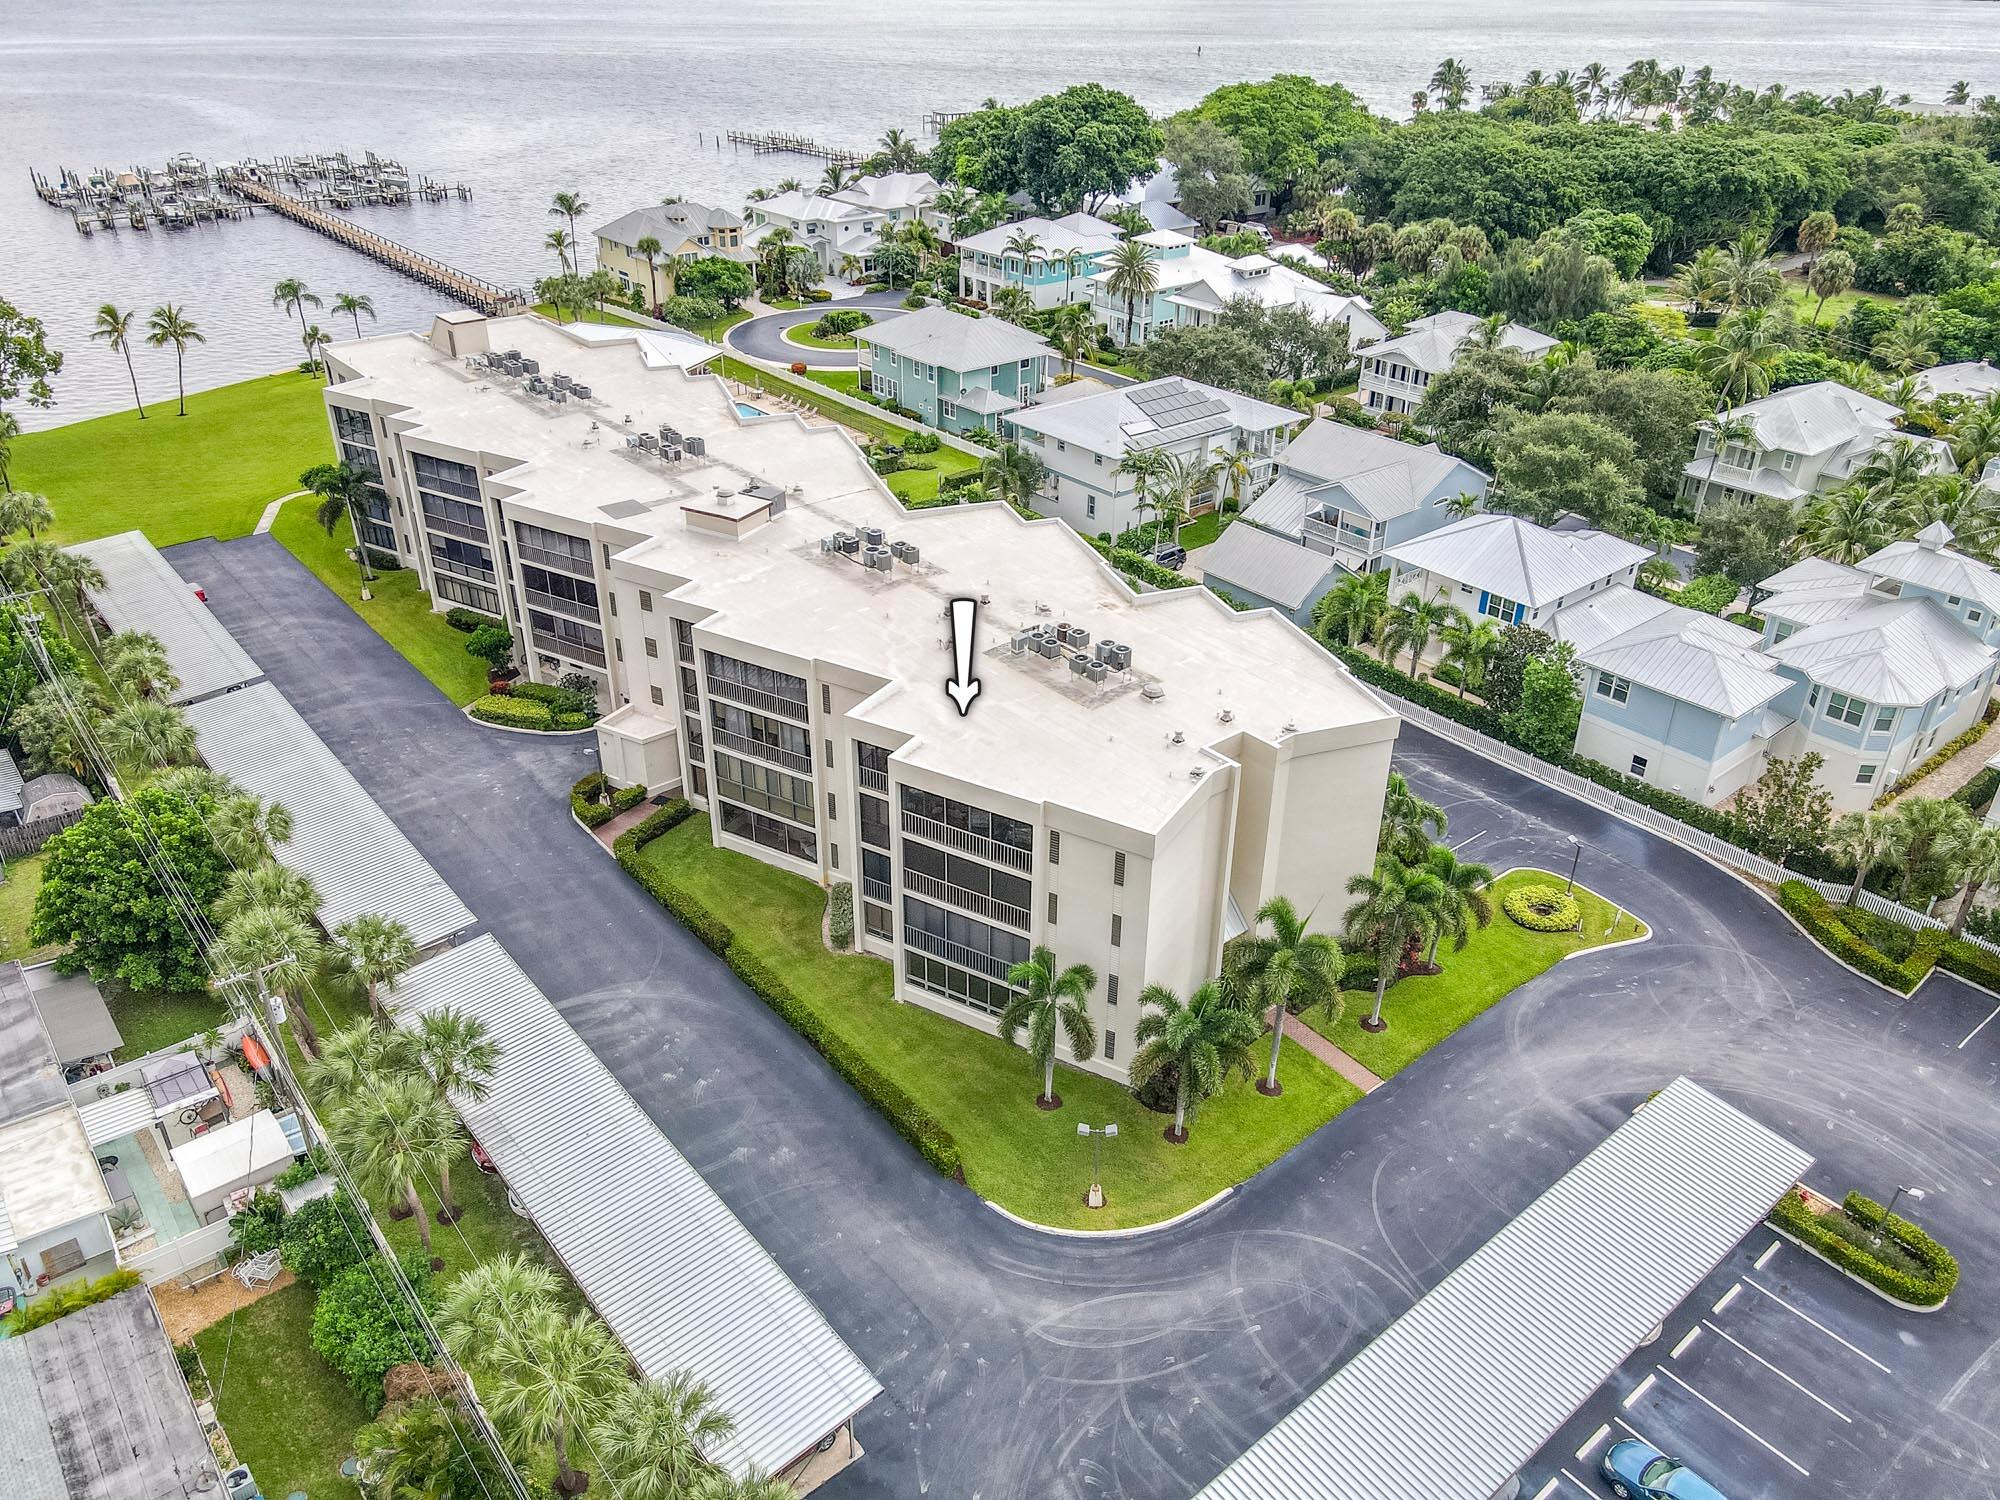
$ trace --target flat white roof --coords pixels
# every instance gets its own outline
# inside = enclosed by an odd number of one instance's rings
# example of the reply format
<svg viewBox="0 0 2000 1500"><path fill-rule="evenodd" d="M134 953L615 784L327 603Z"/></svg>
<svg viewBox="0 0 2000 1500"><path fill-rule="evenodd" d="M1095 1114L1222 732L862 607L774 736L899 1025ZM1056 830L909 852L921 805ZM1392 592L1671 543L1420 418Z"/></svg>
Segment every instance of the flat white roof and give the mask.
<svg viewBox="0 0 2000 1500"><path fill-rule="evenodd" d="M689 1368L713 1386L736 1430L708 1456L739 1477L753 1465L771 1472L790 1464L873 1400L882 1387L814 1306L651 1120L494 938L487 934L412 968L389 998L398 1014L420 1015L449 1005L484 1022L500 1056L486 1100L456 1102L469 1127L593 1305L649 1378Z"/></svg>
<svg viewBox="0 0 2000 1500"><path fill-rule="evenodd" d="M262 683L187 707L205 763L259 798L283 804L292 815L292 835L274 851L280 862L310 877L319 893L319 920L329 931L360 914L380 914L403 922L420 948L430 945L475 922L471 912L273 684Z"/></svg>
<svg viewBox="0 0 2000 1500"><path fill-rule="evenodd" d="M158 638L180 683L170 701L188 703L264 677L264 673L194 591L141 532L134 530L69 547L97 564L106 579L105 589L89 591L93 605L114 631L144 631Z"/></svg>
<svg viewBox="0 0 2000 1500"><path fill-rule="evenodd" d="M61 1106L0 1127L0 1216L4 1216L5 1235L16 1243L109 1210L111 1202L76 1110L65 1097Z"/></svg>
<svg viewBox="0 0 2000 1500"><path fill-rule="evenodd" d="M1812 1161L1810 1155L1690 1081L1680 1077L1658 1094L1202 1490L1198 1500L1413 1500L1494 1495L1795 1183Z"/></svg>
<svg viewBox="0 0 2000 1500"><path fill-rule="evenodd" d="M245 1119L235 1120L171 1149L170 1154L190 1199L246 1182L270 1166L289 1161L295 1154L276 1116L270 1110L261 1110Z"/></svg>

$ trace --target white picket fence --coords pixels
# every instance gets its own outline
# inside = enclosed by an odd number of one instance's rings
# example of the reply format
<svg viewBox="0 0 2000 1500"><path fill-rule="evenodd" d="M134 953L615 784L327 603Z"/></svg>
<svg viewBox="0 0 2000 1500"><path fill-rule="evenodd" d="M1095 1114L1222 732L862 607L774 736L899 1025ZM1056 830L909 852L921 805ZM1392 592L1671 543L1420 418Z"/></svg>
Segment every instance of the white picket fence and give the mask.
<svg viewBox="0 0 2000 1500"><path fill-rule="evenodd" d="M1774 885L1787 880L1799 880L1835 903L1845 903L1849 894L1849 884L1812 879L1716 837L1624 795L1379 688L1371 688L1411 724L1683 846L1715 862ZM1947 923L1863 889L1857 903L1865 910L1915 930L1944 928ZM1966 940L2000 957L2000 946L1967 932Z"/></svg>

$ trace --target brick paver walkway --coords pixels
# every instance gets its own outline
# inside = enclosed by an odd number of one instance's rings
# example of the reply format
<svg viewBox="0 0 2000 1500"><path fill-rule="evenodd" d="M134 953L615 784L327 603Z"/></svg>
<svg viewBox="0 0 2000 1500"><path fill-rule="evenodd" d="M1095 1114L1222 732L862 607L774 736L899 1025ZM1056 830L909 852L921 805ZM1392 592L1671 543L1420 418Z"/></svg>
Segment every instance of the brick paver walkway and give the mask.
<svg viewBox="0 0 2000 1500"><path fill-rule="evenodd" d="M1293 1015L1287 1013L1285 1017L1285 1035L1367 1094L1383 1085L1383 1079ZM1267 1012L1264 1018L1266 1026L1270 1024L1271 1013Z"/></svg>
<svg viewBox="0 0 2000 1500"><path fill-rule="evenodd" d="M646 800L615 816L608 822L591 831L596 838L607 848L611 847L618 836L658 809L651 800Z"/></svg>
<svg viewBox="0 0 2000 1500"><path fill-rule="evenodd" d="M1898 796L1898 802L1911 797L1941 798L1949 796L1968 783L1994 757L1996 749L2000 749L2000 737L1996 737L1989 728L1987 732L1917 784Z"/></svg>

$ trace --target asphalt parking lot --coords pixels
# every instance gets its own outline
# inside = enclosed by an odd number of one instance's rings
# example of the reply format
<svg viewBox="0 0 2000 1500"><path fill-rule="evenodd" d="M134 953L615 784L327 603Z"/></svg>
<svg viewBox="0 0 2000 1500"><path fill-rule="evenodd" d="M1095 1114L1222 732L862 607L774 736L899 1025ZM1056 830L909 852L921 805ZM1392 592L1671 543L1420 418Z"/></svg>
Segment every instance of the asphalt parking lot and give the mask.
<svg viewBox="0 0 2000 1500"><path fill-rule="evenodd" d="M1928 1454L1919 1438L1936 1406L1925 1381L1925 1316L1898 1310L1760 1226L1666 1322L1662 1336L1635 1353L1524 1471L1523 1495L1538 1500L1574 1500L1611 1494L1598 1466L1610 1444L1633 1436L1683 1461L1732 1500L1773 1500L1794 1496L1992 1495L1997 1476L1976 1462L1954 1479L1964 1456Z"/></svg>

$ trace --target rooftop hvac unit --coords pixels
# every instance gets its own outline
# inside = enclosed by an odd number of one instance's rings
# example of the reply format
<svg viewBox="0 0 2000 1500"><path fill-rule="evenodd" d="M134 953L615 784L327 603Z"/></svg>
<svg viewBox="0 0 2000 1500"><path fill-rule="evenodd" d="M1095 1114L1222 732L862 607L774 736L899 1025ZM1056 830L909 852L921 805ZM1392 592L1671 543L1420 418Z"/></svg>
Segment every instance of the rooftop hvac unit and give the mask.
<svg viewBox="0 0 2000 1500"><path fill-rule="evenodd" d="M884 544L885 534L881 527L867 527L862 530L862 538L869 547L880 547Z"/></svg>
<svg viewBox="0 0 2000 1500"><path fill-rule="evenodd" d="M1108 653L1114 648L1115 643L1107 638L1101 638L1096 642L1093 652L1094 657L1100 661L1106 661L1110 659Z"/></svg>
<svg viewBox="0 0 2000 1500"><path fill-rule="evenodd" d="M1071 643L1072 626L1066 620L1056 623L1055 630L1057 640L1062 644L1067 645Z"/></svg>
<svg viewBox="0 0 2000 1500"><path fill-rule="evenodd" d="M1082 650L1090 645L1090 635L1088 631L1080 627L1072 627L1068 644L1074 649Z"/></svg>
<svg viewBox="0 0 2000 1500"><path fill-rule="evenodd" d="M847 555L855 555L860 550L860 541L856 533L843 531L834 535L840 551Z"/></svg>
<svg viewBox="0 0 2000 1500"><path fill-rule="evenodd" d="M864 567L886 572L892 569L893 560L886 548L876 546L867 548L863 555Z"/></svg>
<svg viewBox="0 0 2000 1500"><path fill-rule="evenodd" d="M1054 660L1061 656L1061 648L1054 639L1047 637L1042 637L1039 643L1039 652L1045 659Z"/></svg>
<svg viewBox="0 0 2000 1500"><path fill-rule="evenodd" d="M638 435L636 443L648 452L657 452L659 448L659 442L657 436L650 432L644 432Z"/></svg>
<svg viewBox="0 0 2000 1500"><path fill-rule="evenodd" d="M680 441L680 435L674 427L666 423L662 423L659 427L659 434L662 442L676 443Z"/></svg>
<svg viewBox="0 0 2000 1500"><path fill-rule="evenodd" d="M537 376L532 376L527 380L526 389L533 394L544 394L548 389L545 383Z"/></svg>
<svg viewBox="0 0 2000 1500"><path fill-rule="evenodd" d="M239 1465L224 1473L222 1480L226 1500L254 1500L260 1491L248 1466Z"/></svg>
<svg viewBox="0 0 2000 1500"><path fill-rule="evenodd" d="M914 568L920 563L920 552L918 546L914 544L906 544L903 553L903 560L907 566Z"/></svg>
<svg viewBox="0 0 2000 1500"><path fill-rule="evenodd" d="M568 390L573 383L571 377L561 372L555 372L552 376L552 383L558 390Z"/></svg>
<svg viewBox="0 0 2000 1500"><path fill-rule="evenodd" d="M1132 653L1130 646L1124 643L1119 643L1110 649L1106 664L1117 670L1122 671L1131 669Z"/></svg>
<svg viewBox="0 0 2000 1500"><path fill-rule="evenodd" d="M526 373L533 375L539 375L540 367L538 360L522 356L519 361L522 370Z"/></svg>
<svg viewBox="0 0 2000 1500"><path fill-rule="evenodd" d="M513 348L505 351L501 357L508 361L518 361L523 358L522 353L518 348Z"/></svg>
<svg viewBox="0 0 2000 1500"><path fill-rule="evenodd" d="M823 554L833 554L839 550L837 539L832 536L821 537L820 548Z"/></svg>
<svg viewBox="0 0 2000 1500"><path fill-rule="evenodd" d="M1106 678L1107 670L1103 662L1093 660L1086 663L1086 676L1092 683L1102 683Z"/></svg>
<svg viewBox="0 0 2000 1500"><path fill-rule="evenodd" d="M1026 631L1016 631L1012 636L1010 642L1012 653L1016 655L1025 655L1034 638L1032 632Z"/></svg>
<svg viewBox="0 0 2000 1500"><path fill-rule="evenodd" d="M1081 656L1070 656L1069 663L1071 670L1074 675L1082 676L1090 664L1087 659Z"/></svg>
<svg viewBox="0 0 2000 1500"><path fill-rule="evenodd" d="M592 395L591 388L581 384L573 384L571 388L572 394L580 400L590 400Z"/></svg>
<svg viewBox="0 0 2000 1500"><path fill-rule="evenodd" d="M899 560L903 558L908 544L899 538L890 542L889 546L892 556Z"/></svg>
<svg viewBox="0 0 2000 1500"><path fill-rule="evenodd" d="M630 449L643 449L643 444L642 439L638 436L627 436L625 440L626 446Z"/></svg>
<svg viewBox="0 0 2000 1500"><path fill-rule="evenodd" d="M683 440L683 444L688 454L695 457L705 457L705 438L697 435L689 435Z"/></svg>

